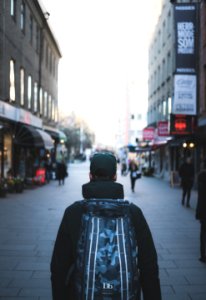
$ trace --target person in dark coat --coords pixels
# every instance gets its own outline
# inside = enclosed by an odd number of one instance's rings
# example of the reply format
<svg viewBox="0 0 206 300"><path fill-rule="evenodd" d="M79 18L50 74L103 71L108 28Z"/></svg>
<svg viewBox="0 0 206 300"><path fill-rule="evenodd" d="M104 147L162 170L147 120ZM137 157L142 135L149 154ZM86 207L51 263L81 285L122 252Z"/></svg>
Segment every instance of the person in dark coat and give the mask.
<svg viewBox="0 0 206 300"><path fill-rule="evenodd" d="M51 279L53 300L75 300L74 284L70 282L66 285L65 283L68 277L68 271L71 270L71 266L75 263L76 251L81 223L81 219L83 212L83 208L80 203L80 201L76 201L65 210L57 235L53 251L51 262ZM161 294L159 276L159 271L157 259L157 255L151 232L142 212L139 207L131 203L130 206L132 220L136 234L138 249L138 257L140 273L140 281L144 300L149 300L153 299L157 300L161 300ZM92 157L90 167L90 181L82 186L82 193L85 200L90 198L105 199L124 199L124 193L123 186L119 183L115 182L117 177L116 175L117 165L115 157L107 153L98 153Z"/></svg>
<svg viewBox="0 0 206 300"><path fill-rule="evenodd" d="M198 187L198 197L196 209L196 220L197 218L200 222L200 256L199 260L202 262L206 263L206 161L205 159L203 168L198 175L197 181Z"/></svg>
<svg viewBox="0 0 206 300"><path fill-rule="evenodd" d="M131 184L131 188L132 192L134 192L136 180L137 180L137 172L139 168L138 167L137 163L133 160L129 163L130 180Z"/></svg>
<svg viewBox="0 0 206 300"><path fill-rule="evenodd" d="M59 182L59 185L63 184L64 186L64 182L66 175L67 177L67 170L66 165L63 159L62 161L57 163L57 178Z"/></svg>
<svg viewBox="0 0 206 300"><path fill-rule="evenodd" d="M192 161L190 157L188 157L184 163L181 166L179 170L179 175L181 179L182 195L182 205L186 204L185 203L185 197L187 201L186 203L187 207L190 207L190 200L191 192L194 180L194 167L192 163Z"/></svg>

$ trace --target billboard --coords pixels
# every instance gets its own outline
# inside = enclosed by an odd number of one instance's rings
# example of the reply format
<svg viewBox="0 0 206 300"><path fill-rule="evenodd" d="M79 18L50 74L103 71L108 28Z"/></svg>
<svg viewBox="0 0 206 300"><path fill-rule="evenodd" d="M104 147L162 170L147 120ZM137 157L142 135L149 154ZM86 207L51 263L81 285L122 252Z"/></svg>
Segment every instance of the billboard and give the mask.
<svg viewBox="0 0 206 300"><path fill-rule="evenodd" d="M197 84L196 79L196 75L176 74L174 77L174 96L172 108L172 113L174 114L195 115L196 115L197 107L196 102L196 94L197 96L196 87Z"/></svg>
<svg viewBox="0 0 206 300"><path fill-rule="evenodd" d="M197 48L197 5L194 3L190 3L186 4L175 4L174 7L175 32L176 59L176 73L195 73L197 68L196 64Z"/></svg>

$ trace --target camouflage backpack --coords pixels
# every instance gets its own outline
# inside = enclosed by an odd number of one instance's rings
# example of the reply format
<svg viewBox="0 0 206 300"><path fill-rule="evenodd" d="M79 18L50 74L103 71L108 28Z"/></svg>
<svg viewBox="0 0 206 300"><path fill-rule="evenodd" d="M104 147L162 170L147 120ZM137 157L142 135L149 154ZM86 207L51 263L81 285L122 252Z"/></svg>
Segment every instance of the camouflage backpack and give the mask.
<svg viewBox="0 0 206 300"><path fill-rule="evenodd" d="M80 236L77 248L77 259L75 269L75 280L76 300L128 300L136 300L140 299L140 289L137 256L137 246L134 229L131 222L129 202L122 200L108 200L92 199L81 201L83 207L82 226L81 224Z"/></svg>

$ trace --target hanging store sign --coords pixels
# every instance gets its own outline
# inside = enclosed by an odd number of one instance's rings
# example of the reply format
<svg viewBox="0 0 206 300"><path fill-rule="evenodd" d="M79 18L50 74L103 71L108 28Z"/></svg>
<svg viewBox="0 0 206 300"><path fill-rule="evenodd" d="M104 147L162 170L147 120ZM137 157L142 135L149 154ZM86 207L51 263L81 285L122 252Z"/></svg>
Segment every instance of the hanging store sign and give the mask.
<svg viewBox="0 0 206 300"><path fill-rule="evenodd" d="M155 128L153 127L148 127L144 129L143 130L143 140L146 141L150 141L154 139L155 132Z"/></svg>
<svg viewBox="0 0 206 300"><path fill-rule="evenodd" d="M195 115L196 115L196 75L187 75L181 74L183 75L175 75L174 78L174 95L172 111L173 114Z"/></svg>
<svg viewBox="0 0 206 300"><path fill-rule="evenodd" d="M161 137L169 136L168 123L168 121L159 121L157 127L157 134L160 138Z"/></svg>
<svg viewBox="0 0 206 300"><path fill-rule="evenodd" d="M175 32L176 57L176 73L195 73L197 67L196 63L197 49L197 5L189 3L187 4L178 4L174 5Z"/></svg>

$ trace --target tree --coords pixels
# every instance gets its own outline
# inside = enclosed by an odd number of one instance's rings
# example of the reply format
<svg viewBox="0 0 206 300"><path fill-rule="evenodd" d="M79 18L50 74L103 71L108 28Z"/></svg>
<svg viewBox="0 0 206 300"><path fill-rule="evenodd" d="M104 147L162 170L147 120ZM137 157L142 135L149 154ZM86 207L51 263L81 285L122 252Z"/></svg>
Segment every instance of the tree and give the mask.
<svg viewBox="0 0 206 300"><path fill-rule="evenodd" d="M92 148L92 147L94 143L95 137L94 133L90 130L87 124L84 120L77 118L75 114L74 113L70 115L65 117L60 118L59 125L61 129L65 134L67 136L67 140L65 144L68 150L68 153L71 154L71 153L78 154L85 150L87 148Z"/></svg>

